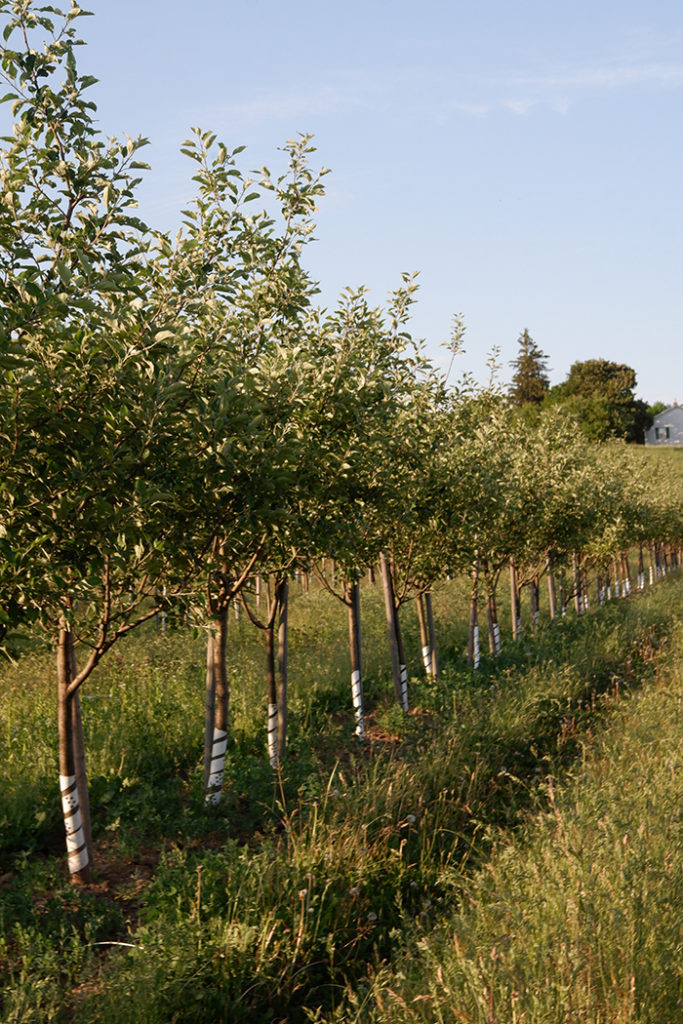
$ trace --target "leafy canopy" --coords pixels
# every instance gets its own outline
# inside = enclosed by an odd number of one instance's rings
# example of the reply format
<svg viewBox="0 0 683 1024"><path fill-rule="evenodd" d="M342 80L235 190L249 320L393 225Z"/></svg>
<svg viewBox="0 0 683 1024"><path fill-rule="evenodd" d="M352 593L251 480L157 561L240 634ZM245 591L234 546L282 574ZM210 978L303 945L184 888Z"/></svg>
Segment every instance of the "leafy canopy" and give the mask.
<svg viewBox="0 0 683 1024"><path fill-rule="evenodd" d="M577 418L581 431L591 440L606 440L610 438L621 438L629 442L643 443L645 430L650 422L646 403L635 397L636 373L630 366L601 359L573 363L566 381L551 389L548 398L548 404L561 404Z"/></svg>

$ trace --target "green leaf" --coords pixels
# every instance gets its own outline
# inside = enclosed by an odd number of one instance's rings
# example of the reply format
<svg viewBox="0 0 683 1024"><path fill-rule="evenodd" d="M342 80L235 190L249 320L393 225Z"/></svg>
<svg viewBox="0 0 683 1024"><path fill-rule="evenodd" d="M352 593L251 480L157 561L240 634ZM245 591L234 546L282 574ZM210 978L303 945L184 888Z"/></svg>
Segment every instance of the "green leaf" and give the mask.
<svg viewBox="0 0 683 1024"><path fill-rule="evenodd" d="M70 270L62 260L58 258L55 261L55 266L62 281L65 286L69 285L72 278L72 274Z"/></svg>

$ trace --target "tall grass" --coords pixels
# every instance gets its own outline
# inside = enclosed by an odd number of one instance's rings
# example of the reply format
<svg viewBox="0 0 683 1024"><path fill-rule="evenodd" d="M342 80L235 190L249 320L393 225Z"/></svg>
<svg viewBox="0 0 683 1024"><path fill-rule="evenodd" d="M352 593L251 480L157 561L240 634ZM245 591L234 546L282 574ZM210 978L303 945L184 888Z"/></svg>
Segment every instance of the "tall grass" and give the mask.
<svg viewBox="0 0 683 1024"><path fill-rule="evenodd" d="M354 990L334 1020L380 1022L532 1022L611 1024L658 1024L683 1020L683 836L681 827L683 802L683 629L678 621L674 648L654 686L637 694L611 718L608 731L588 744L582 762L565 785L558 788L550 777L545 785L548 810L533 817L520 836L500 838L487 866L469 878L449 869L455 906L430 932L408 929L405 946L392 965L375 973L370 986Z"/></svg>
<svg viewBox="0 0 683 1024"><path fill-rule="evenodd" d="M273 776L264 757L264 694L261 648L243 620L233 623L232 741L223 807L207 810L201 801L202 641L187 634L146 634L131 639L89 685L83 699L98 849L106 864L91 890L73 893L66 888L58 823L52 841L35 817L49 812L56 795L26 788L33 741L4 747L13 768L13 807L27 806L22 845L6 847L6 863L15 871L3 895L0 959L7 981L2 1012L7 1021L207 1022L220 1020L303 1021L318 1015L383 1013L384 989L394 991L393 1014L403 998L395 973L364 981L381 964L412 962L404 934L415 928L415 942L466 897L468 883L506 834L549 797L544 781L576 764L591 728L628 692L653 679L658 648L671 632L671 605L682 583L671 579L646 596L541 629L474 675L462 663L463 632L454 631L440 684L413 679L414 713L405 717L394 706L383 656L385 631L379 594L370 587L364 599L371 740L363 747L353 740L343 608L318 591L303 595L292 608L292 755L280 776ZM43 777L51 787L50 689L39 681L40 659L27 660L13 670L7 728L32 730L35 713L44 723ZM150 882L137 869L150 850L159 860ZM464 596L456 586L439 597L464 612ZM407 636L417 665L416 623L405 617ZM112 881L111 861L129 867L125 883ZM33 678L33 713L24 698ZM361 986L373 996L362 1010ZM415 994L433 998L420 981Z"/></svg>

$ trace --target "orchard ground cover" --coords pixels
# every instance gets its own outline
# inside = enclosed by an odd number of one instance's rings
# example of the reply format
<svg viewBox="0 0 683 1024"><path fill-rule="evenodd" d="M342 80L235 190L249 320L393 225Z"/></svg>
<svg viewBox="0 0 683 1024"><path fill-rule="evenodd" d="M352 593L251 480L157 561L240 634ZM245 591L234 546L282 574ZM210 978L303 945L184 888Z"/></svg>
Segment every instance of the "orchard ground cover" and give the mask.
<svg viewBox="0 0 683 1024"><path fill-rule="evenodd" d="M3 1020L168 1021L353 1019L402 1019L437 1019L434 1007L447 1002L435 972L453 913L475 915L467 926L476 934L478 907L503 876L501 846L519 833L546 864L560 863L543 837L551 826L527 824L532 810L566 817L548 780L588 769L585 754L626 693L651 693L665 718L673 716L658 664L673 645L682 581L673 575L645 594L525 634L474 673L465 666L467 586L456 579L437 593L435 603L444 665L439 683L418 678L418 633L409 608L404 615L414 711L406 717L392 701L380 588L362 588L370 739L362 748L353 737L343 608L320 589L299 595L291 607L291 757L275 775L265 757L265 700L259 639L244 619L230 621L231 733L224 802L217 808L205 807L202 784L203 637L169 620L165 634L153 631L130 638L98 672L83 697L98 871L92 886L70 888L64 864L62 825L54 797L54 696L46 670L50 654L27 649L4 674L2 721L4 792L1 827ZM661 819L649 821L659 795L666 770L646 772L644 789L626 832L652 862L647 876L661 910L662 941L650 946L664 973L672 939L664 891L680 868L680 841L661 840ZM481 950L490 937L485 933L443 970L469 970L475 1006L515 1007L503 980L492 996ZM553 875L544 894L523 896L537 912L538 936L556 934L566 898ZM624 1015L576 1019L653 1020L636 1014L642 983L633 999L617 975L616 989ZM582 786L586 835L595 833L597 802L611 803L609 789L589 798ZM514 895L494 892L494 907L515 909L526 884L519 867ZM623 756L610 783L615 791L633 775L631 760ZM597 914L596 945L610 947L614 932ZM628 893L616 885L614 914L629 918ZM415 978L411 959L422 949L432 972ZM511 985L522 967L511 953L503 962ZM607 950L591 962L611 978ZM454 1000L450 1020L489 1019L455 1015L464 1004ZM613 828L605 816L604 849L609 852ZM572 935L579 934L580 912L573 903ZM560 965L567 987L571 949ZM663 868L657 859L666 848L672 855ZM542 968L523 983L532 991ZM562 1020L549 1008L539 1020ZM645 760L660 749L645 743ZM554 1006L562 1005L559 979Z"/></svg>
<svg viewBox="0 0 683 1024"><path fill-rule="evenodd" d="M683 782L683 631L677 619L668 650L650 684L619 705L605 730L587 739L581 760L558 787L549 775L541 792L540 809L514 838L501 832L486 864L470 877L451 869L453 910L444 914L432 930L409 925L391 965L382 965L366 985L351 989L335 1015L319 1014L318 1021L416 1022L603 1022L607 1024L652 1024L683 1019L683 836L682 832Z"/></svg>

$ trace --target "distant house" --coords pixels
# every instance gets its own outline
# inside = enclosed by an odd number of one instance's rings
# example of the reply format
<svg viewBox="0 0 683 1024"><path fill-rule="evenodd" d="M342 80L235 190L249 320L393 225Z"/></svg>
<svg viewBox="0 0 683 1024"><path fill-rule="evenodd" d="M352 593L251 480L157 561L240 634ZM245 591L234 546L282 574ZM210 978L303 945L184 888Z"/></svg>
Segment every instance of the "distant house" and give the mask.
<svg viewBox="0 0 683 1024"><path fill-rule="evenodd" d="M645 433L645 444L655 446L683 446L683 406L675 405L656 415L653 420L653 426Z"/></svg>

